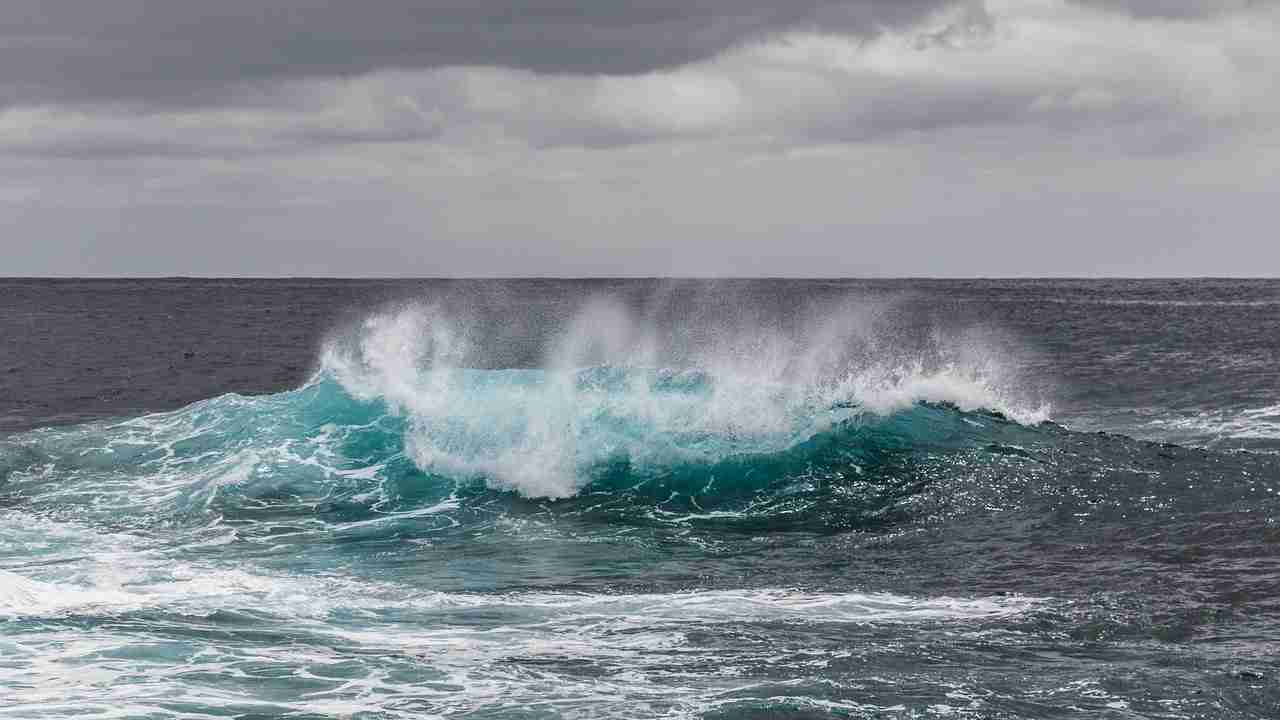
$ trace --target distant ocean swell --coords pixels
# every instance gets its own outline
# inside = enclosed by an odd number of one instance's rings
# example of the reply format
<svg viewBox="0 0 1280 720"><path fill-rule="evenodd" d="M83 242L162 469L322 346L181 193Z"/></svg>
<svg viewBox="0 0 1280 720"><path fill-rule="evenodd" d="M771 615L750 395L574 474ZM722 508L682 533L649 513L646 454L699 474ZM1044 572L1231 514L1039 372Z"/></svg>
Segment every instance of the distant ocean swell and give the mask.
<svg viewBox="0 0 1280 720"><path fill-rule="evenodd" d="M292 391L260 396L220 395L168 413L18 433L0 440L0 542L13 550L0 568L0 687L30 690L4 717L114 716L121 707L136 716L364 717L522 713L543 703L560 715L732 717L759 711L801 717L895 716L905 697L929 698L924 714L984 717L1021 708L1008 680L1005 656L989 657L993 643L1017 658L1025 645L1059 657L1109 640L1160 646L1232 618L1233 598L1265 598L1274 587L1275 457L1162 444L1063 428L982 335L937 333L908 353L855 317L826 315L792 333L757 327L707 336L665 335L607 301L594 301L547 342L538 368L486 367L481 330L428 305L409 305L374 314L326 342L311 381ZM1067 664L1035 691L1048 705L1100 712L1128 707L1123 685L1099 685L1091 663ZM1155 576L1189 591L1136 599L1124 594L1125 567L1186 567L1186 576ZM1192 565L1198 552L1253 565L1247 583L1220 591L1212 565ZM957 677L928 670L933 646L970 671ZM1146 680L1176 688L1186 677ZM89 685L68 668L90 668ZM1205 656L1213 667L1238 658Z"/></svg>

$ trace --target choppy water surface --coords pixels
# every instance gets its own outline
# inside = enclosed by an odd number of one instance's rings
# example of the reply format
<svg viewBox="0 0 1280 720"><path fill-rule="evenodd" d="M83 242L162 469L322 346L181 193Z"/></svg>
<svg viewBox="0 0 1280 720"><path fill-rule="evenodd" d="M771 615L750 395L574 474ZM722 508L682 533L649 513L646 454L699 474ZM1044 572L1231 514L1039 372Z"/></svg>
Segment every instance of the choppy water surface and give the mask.
<svg viewBox="0 0 1280 720"><path fill-rule="evenodd" d="M1280 282L685 283L5 282L0 493L0 717L24 718L599 718L1268 718L1280 715L1280 326Z"/></svg>

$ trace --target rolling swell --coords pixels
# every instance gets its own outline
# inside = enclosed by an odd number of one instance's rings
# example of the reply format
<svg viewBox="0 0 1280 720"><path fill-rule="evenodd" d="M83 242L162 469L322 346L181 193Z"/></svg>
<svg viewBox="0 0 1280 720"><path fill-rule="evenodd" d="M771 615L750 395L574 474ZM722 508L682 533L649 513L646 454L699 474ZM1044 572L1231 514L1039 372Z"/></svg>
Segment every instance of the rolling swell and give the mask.
<svg viewBox="0 0 1280 720"><path fill-rule="evenodd" d="M0 437L0 683L17 701L0 708L0 716L525 717L536 707L548 717L1275 717L1277 704L1273 647L1280 610L1279 456L1179 446L1065 429L1018 400L1038 379L1010 371L998 346L894 331L878 338L832 314L805 330L767 322L725 331L719 304L708 327L663 334L663 322L632 321L605 303L504 356L502 318L471 325L422 307L377 314L329 341L311 381L277 395L215 397L166 413Z"/></svg>
<svg viewBox="0 0 1280 720"><path fill-rule="evenodd" d="M392 540L489 531L500 518L560 518L608 532L627 527L754 533L780 531L832 533L944 522L1003 511L1031 512L1058 522L1083 505L1093 514L1113 508L1120 517L1164 516L1170 508L1265 491L1258 485L1183 480L1265 461L1141 442L1120 436L1075 433L1046 421L1048 409L1017 401L1004 370L986 351L940 346L922 356L886 363L858 350L878 346L848 327L826 324L793 337L772 338L757 328L680 353L659 343L621 311L607 304L588 305L559 337L549 340L541 368L478 368L472 331L435 308L414 306L375 315L326 343L314 378L296 390L263 396L222 395L168 413L13 435L0 448L0 502L113 526L236 527L237 538L287 536L301 527L323 536Z"/></svg>
<svg viewBox="0 0 1280 720"><path fill-rule="evenodd" d="M920 458L940 453L1021 452L1013 447L1053 431L1019 424L993 411L963 411L951 404L919 403L883 415L850 403L820 407L747 432L740 423L715 431L701 426L658 427L673 414L652 410L643 418L616 409L635 390L636 372L601 368L574 374L573 393L591 393L586 419L571 418L564 426L574 439L548 460L545 448L529 443L528 407L515 402L503 407L495 395L518 397L547 382L539 371L471 371L463 374L490 416L410 417L379 400L361 400L325 373L298 390L267 396L224 395L172 412L121 421L40 430L11 437L0 448L2 492L9 502L81 515L199 524L215 516L229 522L281 521L291 517L316 517L333 526L422 521L430 514L475 520L499 507L514 513L551 508L558 514L611 522L706 523L742 530L785 527L830 530L879 525L903 518L898 505L928 482L917 473ZM650 402L669 399L688 420L711 395L705 375L639 372ZM530 485L521 486L520 462L550 464L574 490L551 501L534 493L547 484L547 467L529 466Z"/></svg>
<svg viewBox="0 0 1280 720"><path fill-rule="evenodd" d="M447 401L431 417L380 397L356 394L328 369L297 390L266 396L223 395L169 413L12 435L0 444L0 512L10 512L5 538L22 546L15 529L37 522L30 567L10 565L13 606L50 594L24 580L50 546L50 563L84 563L100 552L103 535L127 549L112 552L112 566L136 564L150 585L124 593L91 577L57 592L83 603L162 603L209 572L216 578L199 585L214 603L227 591L277 594L271 581L226 572L226 557L283 574L418 583L452 592L535 591L678 593L688 588L799 587L852 591L885 589L931 598L945 591L991 595L1009 592L1009 577L1020 578L1018 592L1044 598L1081 588L1102 598L1051 622L1078 637L1186 638L1204 624L1204 600L1229 591L1250 598L1274 597L1280 586L1271 548L1278 491L1275 456L1203 450L1014 421L1001 412L937 400L936 384L905 380L929 391L905 404L877 405L859 398L778 388L746 401L751 409L777 411L770 419L706 426L706 407L716 396L714 375L593 367L556 378L542 370L451 370L448 379L423 375ZM1135 562L1148 567L1186 567L1159 605L1129 607L1116 591ZM550 457L527 438L544 428L531 406L569 412L555 417L569 439ZM1222 567L1251 563L1256 571L1235 590L1220 590ZM548 463L572 492L546 497ZM524 486L519 465L497 461L505 452L535 464Z"/></svg>

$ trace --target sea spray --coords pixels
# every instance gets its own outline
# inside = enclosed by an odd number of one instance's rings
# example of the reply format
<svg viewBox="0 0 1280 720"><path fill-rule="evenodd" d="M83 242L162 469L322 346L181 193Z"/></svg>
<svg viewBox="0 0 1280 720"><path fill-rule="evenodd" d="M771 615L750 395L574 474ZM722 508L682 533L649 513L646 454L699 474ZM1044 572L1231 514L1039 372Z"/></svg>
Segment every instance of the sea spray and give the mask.
<svg viewBox="0 0 1280 720"><path fill-rule="evenodd" d="M53 287L7 320L21 334L34 316L58 343L90 337L75 365L111 370L32 386L40 425L74 420L55 388L90 397L115 373L138 391L113 405L90 398L95 422L19 428L0 441L0 718L379 717L737 718L742 717L1276 717L1280 664L1263 650L1276 644L1280 457L1167 443L1265 432L1275 406L1274 317L1247 304L1188 305L1185 299L1274 297L1274 282L672 283L633 282L401 283L264 282L36 283ZM310 382L278 371L312 345L296 327L331 317L353 287L372 300L429 294L420 302L387 306L336 332ZM171 308L200 292L202 312L181 312L168 332L134 320L139 286ZM195 348L185 381L168 384L147 363ZM1080 408L1134 412L1134 421L1079 430ZM812 298L887 288L916 298ZM1040 397L1055 398L1055 423L1036 423ZM1185 412L1206 428L1147 424ZM524 474L539 449L545 477ZM109 310L84 320L83 299ZM1114 434L1151 431L1160 444ZM272 394L219 394L253 386Z"/></svg>
<svg viewBox="0 0 1280 720"><path fill-rule="evenodd" d="M623 461L641 467L718 462L738 454L777 453L860 413L891 414L921 402L950 403L964 410L991 409L1030 424L1047 418L1047 406L1029 404L1003 385L1009 371L986 352L977 363L969 345L937 335L926 353L907 361L877 358L874 350L889 341L873 333L869 318L884 310L859 311L846 303L820 313L792 333L728 321L710 331L694 322L662 326L643 322L610 298L593 298L560 331L543 338L545 365L532 369L480 370L466 366L481 331L433 306L416 304L372 314L352 334L329 341L324 351L321 375L333 377L356 399L382 403L409 423L404 448L424 472L453 477L484 477L491 485L533 497L568 497L589 481L593 467Z"/></svg>

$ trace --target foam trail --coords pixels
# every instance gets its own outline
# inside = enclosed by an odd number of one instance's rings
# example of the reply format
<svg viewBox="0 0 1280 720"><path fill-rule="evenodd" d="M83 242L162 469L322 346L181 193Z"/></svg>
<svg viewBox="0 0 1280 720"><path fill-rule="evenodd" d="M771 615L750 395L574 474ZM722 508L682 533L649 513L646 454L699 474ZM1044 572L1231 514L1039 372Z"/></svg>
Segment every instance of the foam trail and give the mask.
<svg viewBox="0 0 1280 720"><path fill-rule="evenodd" d="M1162 435L1186 442L1202 442L1210 446L1233 440L1271 440L1280 439L1280 404L1233 411L1215 410L1203 411L1190 415L1159 418L1149 421L1148 427L1160 431Z"/></svg>
<svg viewBox="0 0 1280 720"><path fill-rule="evenodd" d="M50 587L11 572L0 570L0 613L16 615L24 612L28 612L41 605L40 597L55 594Z"/></svg>
<svg viewBox="0 0 1280 720"><path fill-rule="evenodd" d="M519 610L531 628L545 622L573 624L604 621L615 627L767 621L881 623L987 620L1022 613L1044 604L1044 599L1020 597L963 598L917 598L887 593L808 593L784 588L757 588L749 590L695 590L670 593L628 594L521 592L499 594L419 592L396 586L350 580L277 575L180 563L165 570L135 560L109 573L94 573L94 583L40 582L14 572L0 570L0 616L22 619L80 616L109 616L150 609L198 615L245 608L287 619L323 619L338 610L484 613L499 610Z"/></svg>

